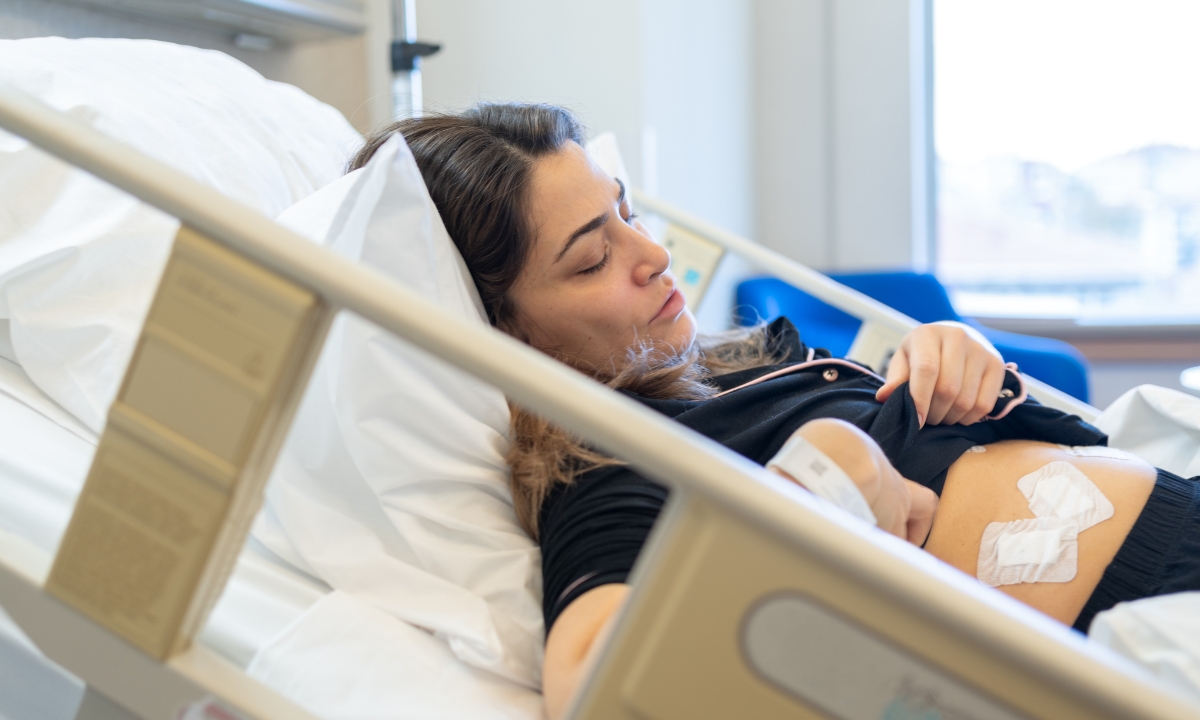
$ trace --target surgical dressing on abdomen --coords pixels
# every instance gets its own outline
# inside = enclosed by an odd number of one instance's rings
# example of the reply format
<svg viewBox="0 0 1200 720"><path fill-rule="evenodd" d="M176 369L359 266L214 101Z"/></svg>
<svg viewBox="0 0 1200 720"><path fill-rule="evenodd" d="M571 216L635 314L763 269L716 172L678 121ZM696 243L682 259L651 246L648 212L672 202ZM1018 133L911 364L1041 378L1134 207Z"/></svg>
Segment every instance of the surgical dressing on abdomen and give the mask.
<svg viewBox="0 0 1200 720"><path fill-rule="evenodd" d="M977 574L979 580L990 586L1040 582L1067 582L1075 577L1077 570L1077 536L1080 528L1073 520L1048 517L1021 520L1004 523L990 523L985 529L981 542Z"/></svg>
<svg viewBox="0 0 1200 720"><path fill-rule="evenodd" d="M1114 509L1111 503L1091 480L1080 470L1070 463L1057 460L1019 479L1018 488L1028 500L1030 508L1037 517L1055 517L1075 520L1081 532L1113 516Z"/></svg>
<svg viewBox="0 0 1200 720"><path fill-rule="evenodd" d="M976 573L979 580L991 586L1038 582L1068 582L1077 575L1078 533L1114 516L1114 509L1111 503L1088 477L1071 463L1056 461L1020 478L1017 484L1037 518L1003 523L990 523L985 529L981 541Z"/></svg>

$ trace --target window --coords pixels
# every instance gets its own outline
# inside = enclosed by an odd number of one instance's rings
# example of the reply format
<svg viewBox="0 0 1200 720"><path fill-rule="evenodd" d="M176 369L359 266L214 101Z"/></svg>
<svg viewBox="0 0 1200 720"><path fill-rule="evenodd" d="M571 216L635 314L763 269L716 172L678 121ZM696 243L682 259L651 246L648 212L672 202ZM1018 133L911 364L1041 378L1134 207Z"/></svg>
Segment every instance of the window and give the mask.
<svg viewBox="0 0 1200 720"><path fill-rule="evenodd" d="M1194 0L1009 0L999 4L972 0L934 0L934 128L938 167L937 273L953 291L957 307L967 315L1076 317L1104 320L1163 318L1181 321L1200 317L1200 66L1200 4Z"/></svg>

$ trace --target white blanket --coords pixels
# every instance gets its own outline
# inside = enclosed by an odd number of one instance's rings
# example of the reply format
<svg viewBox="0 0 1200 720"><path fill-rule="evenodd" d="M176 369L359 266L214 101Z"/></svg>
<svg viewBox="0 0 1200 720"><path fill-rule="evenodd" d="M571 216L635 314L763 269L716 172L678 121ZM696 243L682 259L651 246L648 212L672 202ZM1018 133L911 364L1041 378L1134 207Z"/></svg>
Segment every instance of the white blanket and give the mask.
<svg viewBox="0 0 1200 720"><path fill-rule="evenodd" d="M532 720L542 718L541 695L520 685L462 663L440 639L344 592L336 591L324 597L284 633L262 649L248 670L250 674L326 720L393 720L417 718L424 720Z"/></svg>
<svg viewBox="0 0 1200 720"><path fill-rule="evenodd" d="M1088 632L1091 640L1114 650L1148 669L1171 688L1200 700L1200 593L1180 593L1119 604L1111 610L1098 614ZM1109 435L1109 445L1137 454L1159 467L1186 478L1200 476L1200 398L1157 386L1143 385L1121 395L1097 420L1094 424Z"/></svg>
<svg viewBox="0 0 1200 720"><path fill-rule="evenodd" d="M1109 445L1139 455L1156 466L1186 478L1200 475L1200 398L1174 390L1151 385L1142 385L1127 392L1111 404L1093 424L1109 435Z"/></svg>

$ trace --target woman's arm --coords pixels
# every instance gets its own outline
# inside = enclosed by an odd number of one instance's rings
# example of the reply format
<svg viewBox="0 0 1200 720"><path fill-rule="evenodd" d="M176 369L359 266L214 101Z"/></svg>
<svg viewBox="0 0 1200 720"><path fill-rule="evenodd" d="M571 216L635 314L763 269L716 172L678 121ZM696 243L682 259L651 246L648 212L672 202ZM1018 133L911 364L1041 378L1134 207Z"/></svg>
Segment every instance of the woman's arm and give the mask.
<svg viewBox="0 0 1200 720"><path fill-rule="evenodd" d="M875 515L882 529L918 544L922 543L930 530L938 498L931 491L900 476L874 441L855 426L840 420L820 419L807 423L797 431L846 472L859 488ZM564 713L573 693L592 666L611 629L613 621L628 595L629 586L625 584L609 584L592 589L569 604L557 618L547 637L543 676L543 688L548 718L555 720Z"/></svg>
<svg viewBox="0 0 1200 720"><path fill-rule="evenodd" d="M927 488L904 478L891 464L877 443L859 428L845 421L834 419L819 419L808 422L795 432L820 450L850 477L870 507L880 528L918 545L923 544L930 531L938 499L935 493ZM800 481L780 469L772 466L773 471L803 485Z"/></svg>
<svg viewBox="0 0 1200 720"><path fill-rule="evenodd" d="M886 401L900 384L910 381L910 392L922 424L973 424L992 412L1005 377L1004 363L998 351L975 329L961 323L946 321L919 326L905 336L889 363L886 383L875 396L881 402Z"/></svg>
<svg viewBox="0 0 1200 720"><path fill-rule="evenodd" d="M566 607L555 622L547 638L543 671L543 691L547 716L551 720L556 720L563 715L574 692L593 665L611 630L613 622L628 595L630 586L626 584L607 584L595 588L580 596Z"/></svg>

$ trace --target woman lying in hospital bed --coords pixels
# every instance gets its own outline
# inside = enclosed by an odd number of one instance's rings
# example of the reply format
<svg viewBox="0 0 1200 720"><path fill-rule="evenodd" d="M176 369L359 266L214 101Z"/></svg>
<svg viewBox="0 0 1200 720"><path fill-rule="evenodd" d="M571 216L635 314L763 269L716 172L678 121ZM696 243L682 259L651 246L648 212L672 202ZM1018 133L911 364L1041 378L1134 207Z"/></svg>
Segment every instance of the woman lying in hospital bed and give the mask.
<svg viewBox="0 0 1200 720"><path fill-rule="evenodd" d="M1028 399L1022 381L981 337L958 325L923 326L906 337L885 377L806 345L786 319L736 337L701 338L668 269L670 258L633 214L623 186L588 160L578 123L567 111L551 106L483 105L463 115L403 120L373 137L351 165L360 168L395 131L405 136L447 230L465 259L493 325L766 466L1066 624L1085 630L1095 614L1124 600L1200 588L1200 554L1184 540L1197 531L1197 485L1104 446L1106 436L1086 423ZM624 582L667 496L666 490L525 411L513 409L512 490L523 526L542 545L547 641L543 688L551 716L560 714L629 588Z"/></svg>

